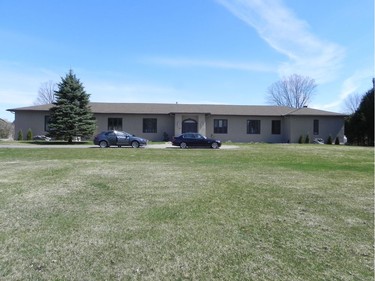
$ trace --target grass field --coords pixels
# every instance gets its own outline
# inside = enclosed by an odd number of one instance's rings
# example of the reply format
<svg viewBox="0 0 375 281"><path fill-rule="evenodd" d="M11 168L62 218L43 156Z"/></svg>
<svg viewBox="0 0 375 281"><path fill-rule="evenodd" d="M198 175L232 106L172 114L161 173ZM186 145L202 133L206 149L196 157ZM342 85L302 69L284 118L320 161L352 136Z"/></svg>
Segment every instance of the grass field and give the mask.
<svg viewBox="0 0 375 281"><path fill-rule="evenodd" d="M82 148L0 148L0 280L289 280L374 280L374 149L347 146L281 145L254 144L240 145L238 149L219 150L201 149L182 150L178 149Z"/></svg>

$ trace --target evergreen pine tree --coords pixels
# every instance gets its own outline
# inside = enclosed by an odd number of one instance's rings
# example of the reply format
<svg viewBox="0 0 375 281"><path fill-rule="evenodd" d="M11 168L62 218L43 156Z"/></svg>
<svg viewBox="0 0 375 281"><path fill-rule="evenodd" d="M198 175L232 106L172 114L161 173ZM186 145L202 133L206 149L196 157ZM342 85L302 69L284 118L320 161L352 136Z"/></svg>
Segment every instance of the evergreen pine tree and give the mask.
<svg viewBox="0 0 375 281"><path fill-rule="evenodd" d="M358 108L346 121L345 128L346 132L345 132L348 137L348 141L353 144L374 146L374 88L372 88L364 95Z"/></svg>
<svg viewBox="0 0 375 281"><path fill-rule="evenodd" d="M89 105L89 94L86 93L82 84L78 78L75 75L71 69L58 85L58 89L55 93L56 100L53 104L55 106L51 108L50 113L49 132L51 136L60 139L68 139L69 142L72 142L73 137L77 136L84 137L89 137L95 132L95 121Z"/></svg>
<svg viewBox="0 0 375 281"><path fill-rule="evenodd" d="M27 134L26 138L28 141L32 140L32 135L33 137L31 128L29 128L27 132Z"/></svg>
<svg viewBox="0 0 375 281"><path fill-rule="evenodd" d="M18 141L22 141L23 139L23 134L22 130L19 130L17 139Z"/></svg>
<svg viewBox="0 0 375 281"><path fill-rule="evenodd" d="M306 135L305 142L305 143L309 144L310 142L309 135Z"/></svg>
<svg viewBox="0 0 375 281"><path fill-rule="evenodd" d="M330 134L327 140L326 144L331 145L332 145L332 137Z"/></svg>

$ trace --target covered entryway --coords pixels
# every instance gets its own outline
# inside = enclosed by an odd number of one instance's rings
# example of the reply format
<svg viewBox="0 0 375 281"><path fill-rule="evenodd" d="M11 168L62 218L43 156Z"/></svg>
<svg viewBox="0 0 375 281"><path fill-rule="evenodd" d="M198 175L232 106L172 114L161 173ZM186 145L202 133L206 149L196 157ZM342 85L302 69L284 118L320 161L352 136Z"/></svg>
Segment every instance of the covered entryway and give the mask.
<svg viewBox="0 0 375 281"><path fill-rule="evenodd" d="M182 123L182 133L188 133L186 132L197 133L198 131L198 122L193 119L184 119Z"/></svg>

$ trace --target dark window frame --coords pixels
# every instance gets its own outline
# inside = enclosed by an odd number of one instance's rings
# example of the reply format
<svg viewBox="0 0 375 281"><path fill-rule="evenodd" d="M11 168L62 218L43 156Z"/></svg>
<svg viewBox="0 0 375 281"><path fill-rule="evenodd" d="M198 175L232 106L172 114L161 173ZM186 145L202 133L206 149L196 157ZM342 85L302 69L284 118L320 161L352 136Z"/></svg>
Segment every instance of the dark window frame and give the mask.
<svg viewBox="0 0 375 281"><path fill-rule="evenodd" d="M261 134L261 120L260 120L250 119L252 120L247 120L247 134Z"/></svg>
<svg viewBox="0 0 375 281"><path fill-rule="evenodd" d="M217 134L227 134L228 132L228 120L226 119L214 119L214 133Z"/></svg>
<svg viewBox="0 0 375 281"><path fill-rule="evenodd" d="M143 133L157 133L157 118L143 118Z"/></svg>
<svg viewBox="0 0 375 281"><path fill-rule="evenodd" d="M50 117L51 116L47 115L45 116L44 117L44 131L47 132L50 130L49 125L50 121Z"/></svg>
<svg viewBox="0 0 375 281"><path fill-rule="evenodd" d="M281 120L272 120L271 129L271 133L274 135L280 135L281 133Z"/></svg>
<svg viewBox="0 0 375 281"><path fill-rule="evenodd" d="M319 135L319 121L318 119L314 119L313 122L313 134L315 135Z"/></svg>
<svg viewBox="0 0 375 281"><path fill-rule="evenodd" d="M121 118L113 117L109 117L108 120L108 130L115 130L122 131L123 125L123 119Z"/></svg>

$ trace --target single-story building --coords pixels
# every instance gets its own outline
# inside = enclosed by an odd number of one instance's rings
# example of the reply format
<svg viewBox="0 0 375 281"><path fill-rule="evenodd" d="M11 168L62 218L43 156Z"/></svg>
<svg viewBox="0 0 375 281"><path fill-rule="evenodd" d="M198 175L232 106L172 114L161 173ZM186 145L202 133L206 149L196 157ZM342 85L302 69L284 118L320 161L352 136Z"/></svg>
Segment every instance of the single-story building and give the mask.
<svg viewBox="0 0 375 281"><path fill-rule="evenodd" d="M218 138L224 141L242 142L297 143L301 135L305 139L308 134L311 142L314 138L321 138L326 141L330 135L334 141L337 136L340 142L344 142L344 114L314 109L306 107L298 109L284 106L219 105L199 104L177 104L139 103L105 103L93 102L89 104L96 119L97 128L96 133L106 130L122 130L153 141L160 141L185 132L198 132L208 137ZM31 128L33 135L48 134L49 109L54 105L48 104L17 108L7 110L15 113L15 135L21 130L24 134Z"/></svg>

